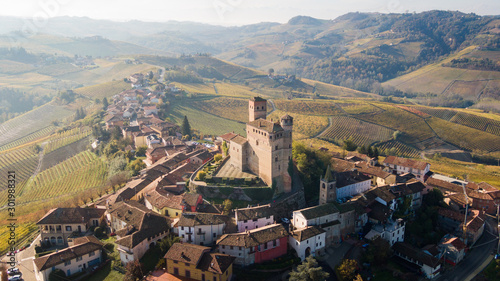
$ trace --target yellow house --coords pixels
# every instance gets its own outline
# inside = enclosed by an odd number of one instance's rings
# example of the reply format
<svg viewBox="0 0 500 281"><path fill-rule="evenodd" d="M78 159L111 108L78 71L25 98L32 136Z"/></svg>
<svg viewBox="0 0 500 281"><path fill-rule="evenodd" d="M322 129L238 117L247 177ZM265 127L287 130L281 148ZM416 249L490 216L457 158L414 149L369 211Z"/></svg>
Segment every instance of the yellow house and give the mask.
<svg viewBox="0 0 500 281"><path fill-rule="evenodd" d="M179 217L184 211L189 212L197 212L197 206L202 203L202 196L198 194L193 193L189 193L177 194L163 190L158 187L147 192L144 198L144 202L147 207L157 213L163 215L173 218Z"/></svg>
<svg viewBox="0 0 500 281"><path fill-rule="evenodd" d="M233 264L235 258L228 255L217 253L210 253L211 248L197 245L175 243L169 250L165 256L167 272L176 276L190 278L194 280L209 281L223 281L232 280Z"/></svg>

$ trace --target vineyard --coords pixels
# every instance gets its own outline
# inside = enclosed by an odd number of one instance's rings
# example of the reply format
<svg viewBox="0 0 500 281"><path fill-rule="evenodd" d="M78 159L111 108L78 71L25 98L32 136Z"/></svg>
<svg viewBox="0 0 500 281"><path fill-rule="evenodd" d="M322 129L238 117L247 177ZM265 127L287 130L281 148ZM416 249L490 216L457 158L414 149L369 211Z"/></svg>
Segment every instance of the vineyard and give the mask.
<svg viewBox="0 0 500 281"><path fill-rule="evenodd" d="M412 158L418 158L420 154L418 150L398 141L391 140L376 145L380 152L385 155L391 155Z"/></svg>
<svg viewBox="0 0 500 281"><path fill-rule="evenodd" d="M23 145L27 143L33 142L49 135L55 130L55 126L51 125L36 131L24 137L11 142L4 145L0 146L0 151L4 151L7 150Z"/></svg>
<svg viewBox="0 0 500 281"><path fill-rule="evenodd" d="M74 128L55 135L51 137L48 143L44 149L44 153L48 153L57 150L57 149L75 142L87 137L91 134L91 129L87 127L80 127L78 128Z"/></svg>
<svg viewBox="0 0 500 281"><path fill-rule="evenodd" d="M31 180L20 186L20 195L17 200L21 204L42 200L75 193L88 189L104 185L107 174L107 165L103 161L90 151L84 151L55 166L40 173Z"/></svg>
<svg viewBox="0 0 500 281"><path fill-rule="evenodd" d="M17 224L16 231L16 238L18 242L22 241L23 240L32 233L37 230L38 230L38 226L35 223L31 222L29 223L25 223ZM4 226L2 230L1 232L0 230L0 254L4 254L7 250L9 248L8 241L8 237L10 234L9 230L8 232L6 226ZM25 243L17 246L18 249L28 242Z"/></svg>
<svg viewBox="0 0 500 281"><path fill-rule="evenodd" d="M77 93L91 98L98 98L103 99L101 98L107 97L108 98L125 90L130 89L130 85L122 80L115 81L99 84L80 88L73 90Z"/></svg>
<svg viewBox="0 0 500 281"><path fill-rule="evenodd" d="M33 146L28 146L7 152L0 153L0 174L6 175L8 171L16 171L16 182L20 183L28 179L32 175L36 168L38 164L38 154L36 154ZM0 190L3 191L7 188L7 182L3 180L0 184ZM5 195L2 199L6 199Z"/></svg>
<svg viewBox="0 0 500 281"><path fill-rule="evenodd" d="M328 117L318 116L304 115L295 113L293 116L293 140L297 140L312 137L318 134L324 130L328 125ZM268 119L276 120L280 120L280 118L288 112L278 111L278 110L269 115Z"/></svg>
<svg viewBox="0 0 500 281"><path fill-rule="evenodd" d="M224 98L213 98L215 99L192 101L192 106L202 111L228 119L246 123L248 120L248 100L244 99Z"/></svg>
<svg viewBox="0 0 500 281"><path fill-rule="evenodd" d="M438 118L458 124L472 128L490 133L495 135L500 136L500 121L463 112L456 111L445 109L438 109L423 107L419 107L420 110Z"/></svg>
<svg viewBox="0 0 500 281"><path fill-rule="evenodd" d="M291 115L298 113L298 114L315 115L329 116L330 115L337 115L342 112L337 108L333 102L322 102L312 101L294 100L290 101L286 100L276 100L275 103L277 109L284 111Z"/></svg>
<svg viewBox="0 0 500 281"><path fill-rule="evenodd" d="M344 102L336 101L334 102L343 109L346 113L356 115L363 114L367 114L377 112L382 110L368 103L364 102Z"/></svg>
<svg viewBox="0 0 500 281"><path fill-rule="evenodd" d="M496 135L491 134L475 129L436 118L430 118L427 122L441 139L467 150L471 151L476 150L489 152L500 151L500 137Z"/></svg>
<svg viewBox="0 0 500 281"><path fill-rule="evenodd" d="M71 111L61 106L58 106L48 103L24 114L1 124L0 127L0 145L5 145L27 136L39 130L48 126L53 121L58 120L73 114Z"/></svg>
<svg viewBox="0 0 500 281"><path fill-rule="evenodd" d="M251 88L244 86L236 84L228 83L215 83L213 84L215 88L214 90L217 89L217 93L218 95L234 97L247 97L249 98L257 95L257 94L251 91Z"/></svg>
<svg viewBox="0 0 500 281"><path fill-rule="evenodd" d="M331 126L319 137L339 143L344 140L352 138L353 142L359 146L364 145L370 145L376 142L386 141L392 138L394 131L390 129L353 118L344 116L331 116L332 123Z"/></svg>
<svg viewBox="0 0 500 281"><path fill-rule="evenodd" d="M373 114L360 115L358 118L370 122L394 129L405 133L405 143L412 143L419 142L434 136L434 133L424 119L414 114L391 105L378 104L376 105L385 111L379 113Z"/></svg>

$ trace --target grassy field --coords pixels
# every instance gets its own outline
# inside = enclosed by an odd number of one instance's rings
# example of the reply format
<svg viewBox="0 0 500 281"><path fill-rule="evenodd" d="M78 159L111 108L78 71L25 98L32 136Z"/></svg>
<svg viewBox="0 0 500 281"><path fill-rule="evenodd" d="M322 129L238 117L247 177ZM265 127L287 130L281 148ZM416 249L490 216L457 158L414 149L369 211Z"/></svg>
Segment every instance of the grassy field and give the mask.
<svg viewBox="0 0 500 281"><path fill-rule="evenodd" d="M109 98L116 94L118 94L123 91L130 89L130 84L125 82L122 80L115 81L107 82L101 84L93 85L75 89L75 92L91 98L97 98L101 99L105 97Z"/></svg>
<svg viewBox="0 0 500 281"><path fill-rule="evenodd" d="M73 112L61 106L56 105L52 103L48 103L35 109L1 124L0 127L0 145L4 145L10 143L27 136L37 131L50 125L52 121L59 120L73 114Z"/></svg>
<svg viewBox="0 0 500 281"><path fill-rule="evenodd" d="M191 101L186 99L183 103L178 103L173 106L169 116L174 122L180 125L186 115L190 123L192 129L196 129L205 134L221 135L233 131L237 133L245 135L245 124L233 120L227 119L208 113L198 110L190 105Z"/></svg>
<svg viewBox="0 0 500 281"><path fill-rule="evenodd" d="M197 100L190 103L195 108L205 112L225 118L244 123L248 122L248 99L239 99L233 98L220 97L208 99Z"/></svg>
<svg viewBox="0 0 500 281"><path fill-rule="evenodd" d="M293 113L277 110L267 117L275 121L281 120L279 118L286 114L290 114L293 118L293 140L297 140L312 137L318 134L324 130L328 127L328 118L323 116L306 115L302 114Z"/></svg>
<svg viewBox="0 0 500 281"><path fill-rule="evenodd" d="M286 112L291 115L295 114L314 115L327 116L340 114L341 112L339 108L331 101L316 101L294 100L275 100L274 102L277 109Z"/></svg>

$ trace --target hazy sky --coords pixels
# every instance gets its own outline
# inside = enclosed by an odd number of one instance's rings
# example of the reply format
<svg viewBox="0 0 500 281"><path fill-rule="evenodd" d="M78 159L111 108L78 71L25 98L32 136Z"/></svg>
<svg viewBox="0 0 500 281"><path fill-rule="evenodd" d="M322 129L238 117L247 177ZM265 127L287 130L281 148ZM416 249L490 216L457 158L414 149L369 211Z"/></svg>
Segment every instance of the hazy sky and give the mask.
<svg viewBox="0 0 500 281"><path fill-rule="evenodd" d="M63 16L85 16L97 19L125 20L162 21L174 20L183 21L192 21L224 25L241 25L265 21L284 22L297 15L306 15L324 19L332 19L349 11L395 13L431 10L435 9L446 10L457 10L468 13L472 12L482 15L500 14L500 0L422 0L418 1L402 0L254 0L104 0L22 0L3 3L0 15L20 16L29 18Z"/></svg>

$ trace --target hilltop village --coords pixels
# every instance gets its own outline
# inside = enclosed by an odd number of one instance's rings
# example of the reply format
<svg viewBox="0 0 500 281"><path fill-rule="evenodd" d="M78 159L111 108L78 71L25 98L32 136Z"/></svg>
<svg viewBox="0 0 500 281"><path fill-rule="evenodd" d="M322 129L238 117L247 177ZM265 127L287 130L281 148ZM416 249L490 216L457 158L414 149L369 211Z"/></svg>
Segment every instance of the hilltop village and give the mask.
<svg viewBox="0 0 500 281"><path fill-rule="evenodd" d="M105 130L119 130L123 138L132 141L124 150L133 151L146 146L144 163L146 167L111 195L105 195L84 207L51 209L37 223L40 230L40 240L35 242L36 255L32 260L34 278L40 281L49 280L56 275L86 280L111 261L114 270L141 280L242 280L259 271L263 280L275 280L314 256L331 275L343 259L356 260L355 275L364 278L374 275L370 268L390 258L406 270L397 277L418 276L432 279L447 271L452 271L469 253L488 230L487 217L497 214L500 201L500 190L484 182L478 183L461 181L434 173L427 162L391 156L382 160L379 156L350 152L342 156L322 149L331 161L319 181L319 199L308 203L304 198L305 187L298 176L292 147L294 117L286 114L278 120L267 119L268 101L260 96L248 100L248 120L245 131L246 136L230 132L207 141L192 141L185 137L179 125L161 119L156 104L162 95L144 88L144 74L135 74L128 78L134 88L114 96L108 107L105 122ZM170 92L181 91L174 85L168 85ZM343 245L349 245L350 251L343 252ZM97 140L92 146L97 149L100 144Z"/></svg>

